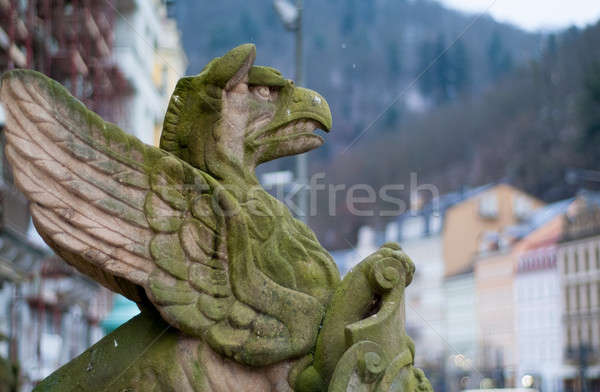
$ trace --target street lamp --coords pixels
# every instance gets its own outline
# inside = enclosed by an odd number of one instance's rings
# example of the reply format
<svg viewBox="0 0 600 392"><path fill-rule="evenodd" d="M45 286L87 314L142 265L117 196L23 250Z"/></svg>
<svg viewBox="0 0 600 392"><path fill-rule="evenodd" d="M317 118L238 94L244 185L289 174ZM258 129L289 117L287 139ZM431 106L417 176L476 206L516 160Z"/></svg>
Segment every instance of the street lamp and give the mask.
<svg viewBox="0 0 600 392"><path fill-rule="evenodd" d="M274 0L274 7L284 26L287 30L295 33L295 83L299 86L303 84L302 77L302 18L303 4L302 0L296 0L295 5L288 0ZM299 154L296 158L296 181L299 185L298 198L298 205L300 214L299 219L305 222L307 221L308 205L308 196L306 187L308 183L307 174L307 160L305 154Z"/></svg>
<svg viewBox="0 0 600 392"><path fill-rule="evenodd" d="M286 0L274 0L274 7L285 27L287 30L294 31L299 28L299 17L301 12L301 8L297 5L295 5Z"/></svg>

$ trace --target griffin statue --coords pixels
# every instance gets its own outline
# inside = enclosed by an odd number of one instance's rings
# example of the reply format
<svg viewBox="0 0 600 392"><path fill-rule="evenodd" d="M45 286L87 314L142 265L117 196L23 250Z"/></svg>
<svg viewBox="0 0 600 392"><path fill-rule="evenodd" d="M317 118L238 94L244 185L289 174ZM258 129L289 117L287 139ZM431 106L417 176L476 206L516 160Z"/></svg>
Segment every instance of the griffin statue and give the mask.
<svg viewBox="0 0 600 392"><path fill-rule="evenodd" d="M397 244L386 244L354 268L342 281L334 261L307 226L293 217L284 205L261 188L253 171L261 163L311 150L323 144L323 138L313 132L318 128L330 130L332 122L327 101L314 91L297 87L272 67L254 66L255 46L247 43L210 62L199 75L180 79L169 103L159 148L146 145L95 115L54 81L32 70L16 70L3 74L0 97L7 110L6 155L11 164L15 182L29 199L34 225L48 245L77 270L110 289L138 303L141 313L40 383L35 391L191 391L214 392L243 391L428 391L432 388L421 371L413 367L414 347L404 328L404 288L411 280L415 267Z"/></svg>

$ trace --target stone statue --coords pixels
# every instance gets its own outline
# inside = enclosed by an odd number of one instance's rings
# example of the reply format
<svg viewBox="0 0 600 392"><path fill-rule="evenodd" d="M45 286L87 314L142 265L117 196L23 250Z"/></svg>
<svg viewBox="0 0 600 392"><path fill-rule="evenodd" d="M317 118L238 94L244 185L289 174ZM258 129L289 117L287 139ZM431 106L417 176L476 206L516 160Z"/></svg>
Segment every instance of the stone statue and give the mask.
<svg viewBox="0 0 600 392"><path fill-rule="evenodd" d="M36 391L399 391L432 390L423 373L413 367L414 347L404 328L404 287L409 284L415 267L397 244L387 244L359 264L341 281L335 263L307 226L292 217L287 208L260 187L253 170L260 163L314 149L324 142L314 129L331 129L331 114L326 100L314 91L297 87L272 67L254 66L255 46L247 43L210 62L199 75L180 79L169 103L159 148L146 145L86 109L59 84L34 71L14 70L2 76L1 99L7 110L6 151L17 185L31 201L32 219L41 236L65 261L106 287L138 303L141 313L42 382Z"/></svg>

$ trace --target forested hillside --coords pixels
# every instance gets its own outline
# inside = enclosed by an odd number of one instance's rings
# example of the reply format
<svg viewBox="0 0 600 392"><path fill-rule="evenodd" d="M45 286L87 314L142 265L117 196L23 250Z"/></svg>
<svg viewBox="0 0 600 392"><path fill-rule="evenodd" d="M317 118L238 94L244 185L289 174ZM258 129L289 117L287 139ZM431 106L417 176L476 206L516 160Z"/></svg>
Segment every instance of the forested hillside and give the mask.
<svg viewBox="0 0 600 392"><path fill-rule="evenodd" d="M501 78L481 95L466 97L407 120L391 134L375 131L367 133L364 139L346 153L336 155L326 169L328 181L335 184L365 182L377 188L389 183L409 184L409 173L417 172L419 183L434 183L442 193L501 180L505 180L547 201L551 201L570 196L580 187L599 188L599 182L568 182L566 176L570 169L600 170L600 23L583 30L573 28L561 34L549 36L545 50L541 58L517 69ZM348 227L348 232L341 235L350 238L357 225L367 220L372 223L383 222L379 216L358 219L342 209L335 218L330 218L321 213L314 223L315 227L332 227L333 222L350 222L354 223L335 227ZM345 246L337 237L336 245ZM378 208L386 208L384 204L378 202Z"/></svg>

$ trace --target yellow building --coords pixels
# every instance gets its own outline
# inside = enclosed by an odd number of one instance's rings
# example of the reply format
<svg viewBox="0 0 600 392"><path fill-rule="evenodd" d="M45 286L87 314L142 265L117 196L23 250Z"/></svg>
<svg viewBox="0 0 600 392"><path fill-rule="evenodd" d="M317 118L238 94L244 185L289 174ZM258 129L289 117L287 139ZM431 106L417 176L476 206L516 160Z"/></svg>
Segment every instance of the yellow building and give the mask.
<svg viewBox="0 0 600 392"><path fill-rule="evenodd" d="M474 258L478 253L480 245L488 234L496 232L505 227L514 225L525 219L530 212L543 205L541 201L507 184L499 184L476 194L470 198L449 208L446 212L443 234L443 252L446 276L453 276L471 268Z"/></svg>
<svg viewBox="0 0 600 392"><path fill-rule="evenodd" d="M167 17L165 5L160 5L161 27L161 32L155 50L153 74L152 73L153 81L159 92L163 115L167 108L170 97L179 79L184 76L188 63L181 41L181 35L175 20ZM153 138L154 145L158 146L163 125L162 120L155 123Z"/></svg>

